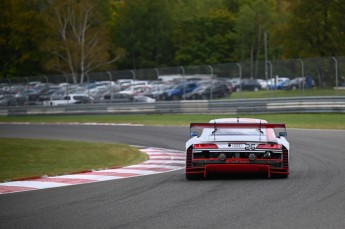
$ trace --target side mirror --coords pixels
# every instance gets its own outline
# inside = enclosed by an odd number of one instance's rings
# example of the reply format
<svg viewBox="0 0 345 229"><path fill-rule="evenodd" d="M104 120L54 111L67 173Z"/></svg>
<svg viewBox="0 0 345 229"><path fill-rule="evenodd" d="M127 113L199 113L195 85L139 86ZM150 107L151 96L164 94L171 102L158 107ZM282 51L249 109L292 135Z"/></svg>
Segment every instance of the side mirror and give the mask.
<svg viewBox="0 0 345 229"><path fill-rule="evenodd" d="M286 137L287 136L287 132L279 132L279 137Z"/></svg>
<svg viewBox="0 0 345 229"><path fill-rule="evenodd" d="M191 132L190 136L193 137L198 137L198 132Z"/></svg>

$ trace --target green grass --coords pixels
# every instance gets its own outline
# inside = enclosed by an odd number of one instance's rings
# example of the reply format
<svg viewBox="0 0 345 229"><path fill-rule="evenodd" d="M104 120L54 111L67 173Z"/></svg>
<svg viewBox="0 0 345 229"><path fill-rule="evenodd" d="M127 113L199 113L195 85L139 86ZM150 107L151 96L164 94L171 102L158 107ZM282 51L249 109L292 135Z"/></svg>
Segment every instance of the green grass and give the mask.
<svg viewBox="0 0 345 229"><path fill-rule="evenodd" d="M48 176L66 174L85 170L107 168L130 165L139 163L147 159L147 155L142 153L137 149L125 145L115 144L96 143L48 140L20 139L4 138L0 138L0 181L4 181L29 177L48 175Z"/></svg>
<svg viewBox="0 0 345 229"><path fill-rule="evenodd" d="M74 122L83 123L87 122L104 123L126 123L150 125L187 126L192 122L207 122L212 119L217 118L237 117L236 115L220 114L215 115L209 114L199 114L195 115L189 114L172 114L174 115L167 114L161 115L157 114L153 115L110 115L76 116L31 116L9 117L0 117L0 122L30 122L35 123L39 122L52 123L65 123ZM301 128L324 129L345 129L345 115L340 113L324 114L316 114L274 114L252 115L243 115L242 117L266 119L269 122L281 122L286 123L288 128Z"/></svg>
<svg viewBox="0 0 345 229"><path fill-rule="evenodd" d="M259 98L268 98L289 97L293 97L314 96L345 96L345 90L338 90L338 94L335 89L319 89L315 88L317 89L310 89L300 90L302 89L294 90L261 90L256 92L250 91L235 92L230 95L229 98L232 99L243 99L248 98L252 99Z"/></svg>

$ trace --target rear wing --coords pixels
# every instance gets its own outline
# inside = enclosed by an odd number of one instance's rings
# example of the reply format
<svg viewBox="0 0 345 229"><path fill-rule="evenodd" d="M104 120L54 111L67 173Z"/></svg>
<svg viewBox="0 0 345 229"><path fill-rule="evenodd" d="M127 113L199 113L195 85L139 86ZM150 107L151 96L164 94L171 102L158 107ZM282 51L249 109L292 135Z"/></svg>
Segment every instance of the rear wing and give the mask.
<svg viewBox="0 0 345 229"><path fill-rule="evenodd" d="M214 128L212 129L216 130L219 128L226 128L243 129L247 129L245 128L251 129L255 128L256 129L260 129L260 130L264 128L268 129L268 128L272 129L277 128L284 128L284 132L279 132L279 136L287 137L286 127L284 123L191 123L190 126L190 137L197 136L197 132L192 132L192 128L198 127L201 128Z"/></svg>
<svg viewBox="0 0 345 229"><path fill-rule="evenodd" d="M265 123L191 123L190 126L190 128L196 127L209 128L240 128L238 129L245 128L283 128L285 129L286 128L285 124L281 124Z"/></svg>

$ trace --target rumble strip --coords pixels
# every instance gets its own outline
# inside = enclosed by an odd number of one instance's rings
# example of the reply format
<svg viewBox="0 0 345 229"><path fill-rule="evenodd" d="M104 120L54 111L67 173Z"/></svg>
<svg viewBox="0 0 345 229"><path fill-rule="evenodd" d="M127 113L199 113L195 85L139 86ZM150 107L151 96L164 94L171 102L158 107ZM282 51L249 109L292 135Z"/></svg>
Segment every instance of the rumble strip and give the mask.
<svg viewBox="0 0 345 229"><path fill-rule="evenodd" d="M185 164L185 154L180 151L158 148L143 148L139 150L149 155L149 160L137 165L133 165L121 168L91 171L75 174L50 177L43 177L34 179L19 181L13 181L4 183L0 183L0 194L35 190L81 184L103 181L127 178L145 175L155 174L177 170L184 168Z"/></svg>

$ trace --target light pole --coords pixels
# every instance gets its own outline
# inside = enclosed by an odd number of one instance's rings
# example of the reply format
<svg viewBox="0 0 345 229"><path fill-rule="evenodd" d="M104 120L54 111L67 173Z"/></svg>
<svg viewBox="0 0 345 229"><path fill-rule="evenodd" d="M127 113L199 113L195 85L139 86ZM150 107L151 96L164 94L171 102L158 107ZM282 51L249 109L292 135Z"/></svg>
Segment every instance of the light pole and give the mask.
<svg viewBox="0 0 345 229"><path fill-rule="evenodd" d="M12 101L10 100L12 100L11 95L12 91L12 87L11 80L9 78L5 78L8 80L9 84L9 104L10 108L12 105Z"/></svg>
<svg viewBox="0 0 345 229"><path fill-rule="evenodd" d="M68 77L69 76L65 75L66 81L66 94L67 96L69 92L68 91L68 84L69 86L68 81Z"/></svg>
<svg viewBox="0 0 345 229"><path fill-rule="evenodd" d="M267 63L270 67L270 76L272 82L273 74L273 67L271 61L267 61ZM276 82L274 80L274 82L276 86Z"/></svg>
<svg viewBox="0 0 345 229"><path fill-rule="evenodd" d="M264 40L265 56L265 70L266 84L268 85L268 73L267 64L268 60L267 47L267 32L264 32ZM266 90L268 90L268 86L267 88Z"/></svg>
<svg viewBox="0 0 345 229"><path fill-rule="evenodd" d="M209 68L212 79L213 79L213 71L214 73L213 68L211 65L208 65L208 69Z"/></svg>
<svg viewBox="0 0 345 229"><path fill-rule="evenodd" d="M157 83L157 87L156 100L158 101L159 100L159 96L160 86L159 82ZM160 74L158 69L156 68L154 69L157 75L157 80L159 80L159 76Z"/></svg>
<svg viewBox="0 0 345 229"><path fill-rule="evenodd" d="M160 74L158 69L156 68L154 68L154 72L155 71L157 76L157 80L159 80L159 76Z"/></svg>
<svg viewBox="0 0 345 229"><path fill-rule="evenodd" d="M89 84L90 80L89 82L89 78L88 74L85 74L86 78L87 76L87 80L88 84L87 82L88 94L87 92L89 98L89 90L90 90L89 86L90 86Z"/></svg>
<svg viewBox="0 0 345 229"><path fill-rule="evenodd" d="M239 84L240 88L240 98L242 94L241 95L242 87L242 68L240 63L236 63L236 64L238 67L239 71L240 85Z"/></svg>
<svg viewBox="0 0 345 229"><path fill-rule="evenodd" d="M335 69L336 83L336 96L338 96L338 63L336 58L334 57L331 58L334 60L335 64Z"/></svg>
<svg viewBox="0 0 345 229"><path fill-rule="evenodd" d="M301 70L302 84L302 91L304 94L304 81L305 83L304 76L304 63L302 59L297 59L300 61L301 65Z"/></svg>
<svg viewBox="0 0 345 229"><path fill-rule="evenodd" d="M210 71L212 82L212 84L210 88L210 100L212 100L213 94L213 88L212 90L213 82L213 67L210 65L208 65L208 67Z"/></svg>
<svg viewBox="0 0 345 229"><path fill-rule="evenodd" d="M130 71L132 75L133 82L132 87L132 91L134 95L134 90L136 77L135 72L132 70L130 70Z"/></svg>
<svg viewBox="0 0 345 229"><path fill-rule="evenodd" d="M181 72L182 70L182 74L183 80L185 75L185 70L183 66L180 66Z"/></svg>
<svg viewBox="0 0 345 229"><path fill-rule="evenodd" d="M27 81L27 103L29 106L29 101L30 99L29 94L30 96L29 86L30 82L28 77L25 77L25 78Z"/></svg>
<svg viewBox="0 0 345 229"><path fill-rule="evenodd" d="M182 71L182 75L184 83L183 86L183 97L185 100L185 70L183 66L180 66L180 67Z"/></svg>
<svg viewBox="0 0 345 229"><path fill-rule="evenodd" d="M111 95L112 91L112 75L108 70L107 73L109 77L109 92Z"/></svg>

